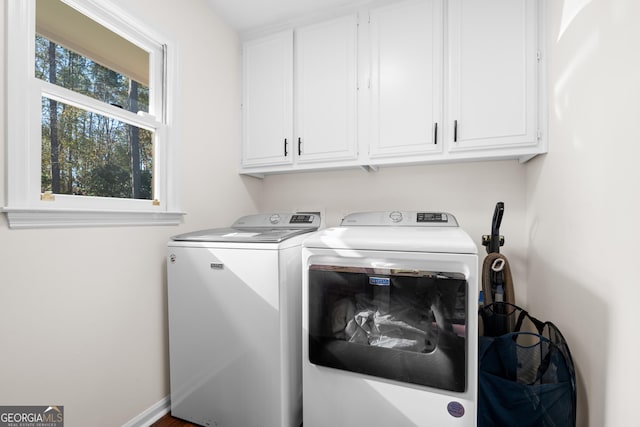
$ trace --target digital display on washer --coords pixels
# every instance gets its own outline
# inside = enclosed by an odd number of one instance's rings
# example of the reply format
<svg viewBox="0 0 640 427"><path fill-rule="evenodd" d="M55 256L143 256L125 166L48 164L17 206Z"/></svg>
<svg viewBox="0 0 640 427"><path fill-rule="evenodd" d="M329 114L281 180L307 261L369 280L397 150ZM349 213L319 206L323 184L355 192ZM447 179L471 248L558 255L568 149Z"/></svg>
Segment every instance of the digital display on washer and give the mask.
<svg viewBox="0 0 640 427"><path fill-rule="evenodd" d="M422 212L417 212L417 222L419 223L448 222L447 215L442 213Z"/></svg>
<svg viewBox="0 0 640 427"><path fill-rule="evenodd" d="M314 216L312 215L307 215L295 214L297 215L292 215L292 216L289 222L291 224L309 224L313 223L313 220Z"/></svg>

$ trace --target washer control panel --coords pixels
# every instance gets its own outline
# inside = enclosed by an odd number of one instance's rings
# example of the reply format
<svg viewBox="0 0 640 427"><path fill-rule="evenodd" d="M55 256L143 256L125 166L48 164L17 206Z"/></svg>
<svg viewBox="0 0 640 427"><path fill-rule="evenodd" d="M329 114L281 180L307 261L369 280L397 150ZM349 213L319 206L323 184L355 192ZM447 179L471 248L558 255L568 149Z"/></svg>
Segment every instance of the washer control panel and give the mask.
<svg viewBox="0 0 640 427"><path fill-rule="evenodd" d="M250 215L242 217L235 221L231 227L236 228L248 229L253 228L265 228L302 229L306 229L319 228L320 224L320 214L313 212L302 212L290 213L274 212L276 213Z"/></svg>

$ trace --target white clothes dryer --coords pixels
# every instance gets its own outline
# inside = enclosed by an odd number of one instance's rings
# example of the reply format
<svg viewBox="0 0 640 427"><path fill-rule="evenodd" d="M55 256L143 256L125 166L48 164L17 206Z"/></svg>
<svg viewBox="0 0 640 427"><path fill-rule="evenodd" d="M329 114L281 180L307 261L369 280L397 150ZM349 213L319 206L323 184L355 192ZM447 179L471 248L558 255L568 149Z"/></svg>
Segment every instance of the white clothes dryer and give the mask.
<svg viewBox="0 0 640 427"><path fill-rule="evenodd" d="M477 394L477 326L478 264L477 247L467 233L460 229L454 216L446 212L359 212L345 217L340 226L323 230L306 239L303 245L303 402L305 427L389 427L475 427Z"/></svg>
<svg viewBox="0 0 640 427"><path fill-rule="evenodd" d="M234 427L238 426L299 427L302 420L301 337L301 244L308 233L319 229L320 217L314 214L287 214L254 215L240 218L229 228L205 230L176 236L169 242L167 256L171 410L173 416L204 426Z"/></svg>

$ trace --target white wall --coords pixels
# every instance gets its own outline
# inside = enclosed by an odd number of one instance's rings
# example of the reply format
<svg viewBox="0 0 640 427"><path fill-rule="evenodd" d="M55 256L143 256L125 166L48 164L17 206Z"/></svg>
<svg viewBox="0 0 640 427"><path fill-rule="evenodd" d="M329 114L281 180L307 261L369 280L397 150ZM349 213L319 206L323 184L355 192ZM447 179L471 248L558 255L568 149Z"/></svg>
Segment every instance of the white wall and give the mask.
<svg viewBox="0 0 640 427"><path fill-rule="evenodd" d="M165 247L169 236L190 230L226 225L238 216L256 211L253 196L262 184L237 175L238 146L240 138L240 49L236 34L214 16L204 0L191 0L187 4L170 0L117 0L135 16L178 42L180 61L179 101L176 108L180 125L178 141L182 147L180 191L183 208L188 214L183 225L176 227L139 227L48 230L9 230L4 215L0 215L0 399L1 405L64 405L67 427L122 425L169 394L165 267ZM0 203L4 200L5 136L0 141ZM0 38L2 82L7 59L4 53L4 1L0 11L1 23ZM0 88L1 107L0 132L5 135L4 84Z"/></svg>
<svg viewBox="0 0 640 427"><path fill-rule="evenodd" d="M503 252L509 257L515 277L518 303L528 306L535 316L555 321L569 340L579 372L579 426L633 426L640 367L637 363L640 287L634 273L640 204L638 193L640 145L640 44L640 30L636 22L640 9L637 0L556 0L548 2L550 153L523 166L511 161L385 168L372 174L357 170L269 176L263 181L236 176L240 128L240 86L239 47L236 35L213 15L203 0L191 0L188 7L172 0L117 0L123 7L176 40L180 49L180 80L178 112L182 150L180 185L183 209L189 212L182 227L165 227L44 230L8 230L4 216L0 217L0 341L4 344L0 360L0 402L7 405L64 404L67 426L119 426L168 394L168 376L164 247L169 236L185 231L228 224L236 216L258 210L322 209L329 225L336 225L343 213L373 209L446 210L453 212L476 242L483 257L480 236L488 233L495 201L505 201L506 211L501 231L507 238ZM4 137L0 145L0 170L4 171ZM4 198L4 173L0 173L0 200ZM0 129L4 136L5 114L1 114ZM2 77L6 61L2 39Z"/></svg>
<svg viewBox="0 0 640 427"><path fill-rule="evenodd" d="M569 341L578 370L579 392L579 426L637 426L638 385L640 381L640 313L640 288L637 276L640 205L640 169L637 162L640 157L640 31L637 21L640 16L640 4L635 0L566 0L548 2L549 100L550 153L527 164L528 243L529 249L527 298L532 311L556 322Z"/></svg>

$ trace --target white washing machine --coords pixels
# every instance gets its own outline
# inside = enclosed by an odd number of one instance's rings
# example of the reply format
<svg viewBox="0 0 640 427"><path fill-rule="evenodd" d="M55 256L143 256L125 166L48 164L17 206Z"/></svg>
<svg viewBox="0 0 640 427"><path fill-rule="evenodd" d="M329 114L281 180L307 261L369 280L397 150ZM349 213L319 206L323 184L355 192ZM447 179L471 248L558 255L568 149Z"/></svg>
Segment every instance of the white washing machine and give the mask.
<svg viewBox="0 0 640 427"><path fill-rule="evenodd" d="M323 230L305 240L302 253L303 271L303 402L305 427L389 427L454 427L475 427L477 394L477 326L478 264L477 247L467 233L460 229L454 216L447 213L394 211L357 213L346 216L340 226Z"/></svg>
<svg viewBox="0 0 640 427"><path fill-rule="evenodd" d="M231 427L299 427L302 420L301 339L301 244L308 233L319 229L320 217L314 214L267 214L242 217L229 228L205 230L176 236L168 243L168 292L171 410L173 416L204 426Z"/></svg>

